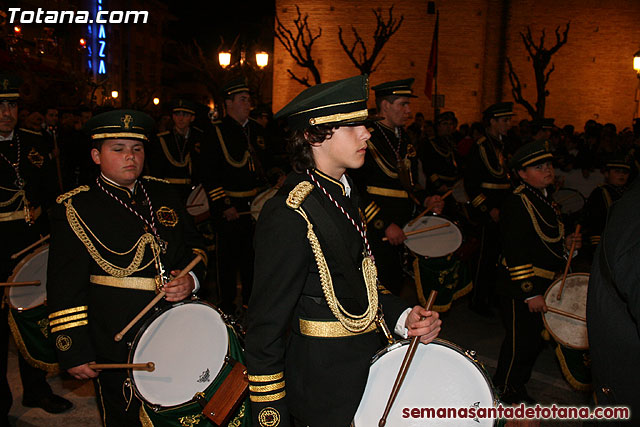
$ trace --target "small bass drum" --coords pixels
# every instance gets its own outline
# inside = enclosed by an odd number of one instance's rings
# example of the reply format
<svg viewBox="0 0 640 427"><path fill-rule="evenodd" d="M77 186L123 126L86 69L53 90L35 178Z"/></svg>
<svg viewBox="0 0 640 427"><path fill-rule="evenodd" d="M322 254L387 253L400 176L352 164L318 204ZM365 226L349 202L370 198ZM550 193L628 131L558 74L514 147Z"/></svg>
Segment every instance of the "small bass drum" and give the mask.
<svg viewBox="0 0 640 427"><path fill-rule="evenodd" d="M445 227L409 236L404 242L409 250L418 255L429 257L440 257L445 256L454 252L461 246L463 239L462 232L454 222L442 217L429 215L421 218L413 224L405 226L403 230L406 233L429 227L445 225Z"/></svg>
<svg viewBox="0 0 640 427"><path fill-rule="evenodd" d="M589 279L589 273L574 273L567 275L560 301L557 298L561 283L561 278L555 281L547 290L545 294L545 302L547 306L585 318L586 314L587 291ZM589 348L586 322L549 311L543 314L543 320L546 328L557 342L567 347L578 350L585 350Z"/></svg>

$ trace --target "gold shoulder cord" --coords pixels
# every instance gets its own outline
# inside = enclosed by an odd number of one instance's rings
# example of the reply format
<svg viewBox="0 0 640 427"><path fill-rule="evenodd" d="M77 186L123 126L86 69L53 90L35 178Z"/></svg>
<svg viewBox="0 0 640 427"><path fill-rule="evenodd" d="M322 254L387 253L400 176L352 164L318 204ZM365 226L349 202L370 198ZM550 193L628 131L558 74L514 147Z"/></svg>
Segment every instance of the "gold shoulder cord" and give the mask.
<svg viewBox="0 0 640 427"><path fill-rule="evenodd" d="M314 254L319 271L322 289L328 305L332 313L345 329L355 333L361 332L365 331L376 318L378 305L377 280L377 272L375 264L370 257L364 257L362 264L362 271L366 287L368 306L364 313L360 315L354 315L346 311L339 302L334 290L331 274L318 239L313 230L313 226L302 208L298 208L294 210L303 217L307 224L307 236Z"/></svg>
<svg viewBox="0 0 640 427"><path fill-rule="evenodd" d="M223 139L221 131L219 126L216 126L216 130L223 154L227 162L232 166L236 168L240 168L244 167L247 163L250 157L250 152L246 150L242 160L239 162L233 159L230 155L226 147L226 145Z"/></svg>
<svg viewBox="0 0 640 427"><path fill-rule="evenodd" d="M2 190L15 192L15 194L9 199L0 203L0 207L4 207L9 206L14 203L17 199L21 197L24 199L25 194L25 190L18 190L7 188L0 186L1 191ZM22 207L23 206L19 206L17 210L21 209Z"/></svg>
<svg viewBox="0 0 640 427"><path fill-rule="evenodd" d="M65 201L67 219L70 226L76 235L85 246L93 259L105 272L112 276L120 278L126 277L134 273L145 269L159 258L160 248L152 234L148 233L143 234L133 246L128 251L121 253L111 250L102 243L82 219L72 205L71 200ZM117 255L126 255L130 253L135 249L136 251L132 261L127 267L121 268L109 262L102 257L85 231L85 228L101 246L111 253ZM144 256L146 244L150 246L153 253L151 261L142 267L140 267Z"/></svg>
<svg viewBox="0 0 640 427"><path fill-rule="evenodd" d="M398 179L398 173L393 171L391 166L389 166L382 156L378 151L374 144L368 139L367 143L371 153L375 161L383 172L389 177L393 179Z"/></svg>
<svg viewBox="0 0 640 427"><path fill-rule="evenodd" d="M547 243L556 243L564 239L564 224L560 221L558 221L558 236L554 238L548 236L541 231L537 218L538 215L546 225L551 226L551 225L547 223L539 212L535 208L531 202L524 193L520 193L519 195L523 203L529 214L535 231L549 251L558 258L563 258L563 256L556 253Z"/></svg>
<svg viewBox="0 0 640 427"><path fill-rule="evenodd" d="M162 135L159 139L161 147L167 159L173 166L180 167L184 167L188 165L190 165L190 153L188 153L185 157L184 162L180 162L176 161L169 151L163 136Z"/></svg>
<svg viewBox="0 0 640 427"><path fill-rule="evenodd" d="M499 169L494 169L490 163L489 159L488 159L486 151L483 144L480 144L479 147L480 155L483 162L487 168L491 175L497 178L502 178L504 175L504 168L501 161L501 154L497 153L494 147L492 146L493 149L499 164ZM487 140L488 144L492 144L491 142Z"/></svg>
<svg viewBox="0 0 640 427"><path fill-rule="evenodd" d="M611 206L613 202L612 201L611 195L610 195L608 190L604 187L602 187L602 194L607 208L608 210Z"/></svg>

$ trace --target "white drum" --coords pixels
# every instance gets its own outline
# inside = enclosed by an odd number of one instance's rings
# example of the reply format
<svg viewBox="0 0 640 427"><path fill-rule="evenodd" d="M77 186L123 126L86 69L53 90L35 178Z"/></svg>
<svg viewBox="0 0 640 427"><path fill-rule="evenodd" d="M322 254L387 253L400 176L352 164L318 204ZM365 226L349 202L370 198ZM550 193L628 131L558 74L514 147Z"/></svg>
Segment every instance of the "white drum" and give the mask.
<svg viewBox="0 0 640 427"><path fill-rule="evenodd" d="M462 179L455 183L451 190L452 190L452 196L458 203L463 204L470 202L470 200L464 186L464 180Z"/></svg>
<svg viewBox="0 0 640 427"><path fill-rule="evenodd" d="M419 255L427 257L442 257L454 252L461 246L463 238L460 229L451 221L442 217L434 216L424 216L413 224L405 226L403 230L405 234L409 232L431 227L446 225L444 227L421 233L408 236L404 243L413 252Z"/></svg>
<svg viewBox="0 0 640 427"><path fill-rule="evenodd" d="M561 283L561 278L555 281L547 290L545 294L545 302L547 306L575 315L586 318L587 289L590 275L587 273L574 273L567 275L560 301L557 298ZM546 328L557 342L567 347L579 350L585 350L589 348L588 339L587 326L586 322L549 311L543 314L543 320Z"/></svg>
<svg viewBox="0 0 640 427"><path fill-rule="evenodd" d="M579 191L573 189L567 188L561 188L554 193L552 197L555 202L559 205L560 211L564 214L572 214L581 211L585 204L585 199Z"/></svg>
<svg viewBox="0 0 640 427"><path fill-rule="evenodd" d="M251 214L253 218L257 221L260 213L265 203L270 199L275 196L278 191L280 187L273 187L261 193L256 196L251 204Z"/></svg>
<svg viewBox="0 0 640 427"><path fill-rule="evenodd" d="M208 199L207 194L201 183L192 190L187 199L186 205L187 203L186 209L189 214L194 217L195 222L199 223L209 218L210 214Z"/></svg>
<svg viewBox="0 0 640 427"><path fill-rule="evenodd" d="M226 325L219 311L211 305L198 301L188 301L175 304L160 311L143 326L136 336L129 355L129 363L154 362L156 369L152 372L133 370L130 375L137 396L151 406L165 408L183 404L192 400L197 392L203 392L214 381L224 365L229 349L229 337Z"/></svg>
<svg viewBox="0 0 640 427"><path fill-rule="evenodd" d="M496 402L491 382L486 372L472 356L454 344L437 338L432 343L419 345L396 399L387 418L387 427L406 426L493 426L494 419L451 419L413 418L407 415L412 408L493 408ZM408 348L409 340L404 340L393 344L380 352L373 359L364 393L354 418L353 427L366 427L377 426L382 415L404 357Z"/></svg>
<svg viewBox="0 0 640 427"><path fill-rule="evenodd" d="M47 275L48 255L49 245L44 245L21 260L14 269L12 275L7 281L12 282L40 281L42 283L37 286L12 286L7 288L8 299L9 303L12 308L20 311L36 307L45 303L46 299L46 289Z"/></svg>

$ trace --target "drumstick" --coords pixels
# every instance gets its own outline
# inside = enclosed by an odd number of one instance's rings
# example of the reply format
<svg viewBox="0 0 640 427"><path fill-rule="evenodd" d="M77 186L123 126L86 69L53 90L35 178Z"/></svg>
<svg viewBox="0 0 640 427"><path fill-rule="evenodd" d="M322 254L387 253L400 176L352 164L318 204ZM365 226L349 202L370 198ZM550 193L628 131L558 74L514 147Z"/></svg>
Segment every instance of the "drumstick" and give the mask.
<svg viewBox="0 0 640 427"><path fill-rule="evenodd" d="M202 203L198 204L187 205L186 208L189 209L187 208L200 207L205 205Z"/></svg>
<svg viewBox="0 0 640 427"><path fill-rule="evenodd" d="M557 299L558 301L561 300L562 293L568 273L573 255L573 254L575 250L576 240L574 239L571 246L568 259L567 262L562 278L561 284L558 292ZM576 234L580 232L581 224L577 224L575 232Z"/></svg>
<svg viewBox="0 0 640 427"><path fill-rule="evenodd" d="M245 211L243 212L239 212L238 215L247 215L261 212L259 211Z"/></svg>
<svg viewBox="0 0 640 427"><path fill-rule="evenodd" d="M437 225L416 230L405 233L405 236L409 236L426 232L436 230L442 228L449 227L450 223L447 223L449 222ZM386 242L389 238L385 237L381 240Z"/></svg>
<svg viewBox="0 0 640 427"><path fill-rule="evenodd" d="M380 427L384 427L386 423L386 419L396 398L416 351L421 337L415 336L411 338L410 344L404 358L394 384L386 406L378 425ZM438 292L434 290L432 290L429 296L425 309L430 311L438 293Z"/></svg>
<svg viewBox="0 0 640 427"><path fill-rule="evenodd" d="M114 340L117 342L121 341L124 336L131 328L136 323L154 306L165 296L165 292L166 291L162 290L155 296L153 300L148 303L123 329L119 333L115 335ZM182 277L189 273L190 271L196 264L202 260L202 255L197 255L180 273L175 279Z"/></svg>
<svg viewBox="0 0 640 427"><path fill-rule="evenodd" d="M416 222L432 209L431 208L427 208L416 217L407 224L409 226L413 225ZM453 190L452 188L442 195L441 199L443 199L443 200L451 194L452 194Z"/></svg>
<svg viewBox="0 0 640 427"><path fill-rule="evenodd" d="M560 310L553 307L547 306L547 311L567 317L575 319L581 321L586 322L586 318L576 315L572 313Z"/></svg>
<svg viewBox="0 0 640 427"><path fill-rule="evenodd" d="M37 286L41 285L41 281L29 281L25 282L0 282L0 287L4 287L27 286Z"/></svg>
<svg viewBox="0 0 640 427"><path fill-rule="evenodd" d="M50 235L48 234L32 244L28 246L22 250L10 256L12 257L9 257L13 260L17 259L17 258L45 241L50 238Z"/></svg>
<svg viewBox="0 0 640 427"><path fill-rule="evenodd" d="M89 363L89 367L94 370L115 369L123 369L144 370L149 372L153 372L155 370L155 366L154 362L148 362L146 363L128 363L116 364L118 363L110 364L105 364Z"/></svg>

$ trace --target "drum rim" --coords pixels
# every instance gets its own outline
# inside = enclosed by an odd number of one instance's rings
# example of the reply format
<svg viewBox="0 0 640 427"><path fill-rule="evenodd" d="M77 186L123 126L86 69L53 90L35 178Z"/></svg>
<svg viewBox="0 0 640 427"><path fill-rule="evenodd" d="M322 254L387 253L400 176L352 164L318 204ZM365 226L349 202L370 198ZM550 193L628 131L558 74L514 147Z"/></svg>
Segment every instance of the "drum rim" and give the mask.
<svg viewBox="0 0 640 427"><path fill-rule="evenodd" d="M406 239L403 243L407 250L412 254L417 257L432 258L441 258L446 257L454 253L461 247L464 240L464 234L462 233L462 229L457 220L452 219L447 216L443 215L430 215L428 214L424 217L434 217L443 219L447 221L452 225L456 227L461 237L461 243L456 250L441 256L437 257L432 257L420 254L414 251L406 244ZM405 227L408 225L406 224L402 229L405 233Z"/></svg>
<svg viewBox="0 0 640 427"><path fill-rule="evenodd" d="M200 183L193 187L186 200L185 201L185 209L189 215L195 218L206 215L210 214L210 206L206 191L203 185ZM196 195L201 192L205 193L204 194L204 200L203 207L206 207L206 210L203 212L195 214L192 214L186 206L190 205L189 204L189 199L193 193Z"/></svg>
<svg viewBox="0 0 640 427"><path fill-rule="evenodd" d="M586 347L571 345L567 343L562 339L557 336L548 325L547 320L546 313L542 313L542 317L545 328L554 339L558 343L566 347L577 350L589 350L588 344ZM543 297L544 297L546 303L547 296L554 285L563 279L561 277L556 280L552 282L545 292ZM571 273L567 275L567 280L569 277L580 276L585 276L590 277L590 273L582 272L575 273Z"/></svg>
<svg viewBox="0 0 640 427"><path fill-rule="evenodd" d="M572 215L578 213L583 209L584 209L586 203L586 199L584 195L578 190L573 188L567 187L563 187L558 189L551 195L552 200L559 205L561 211L563 209L562 208L561 204L557 201L556 202L555 196L561 191L569 191L575 193L580 197L582 201L582 205L580 209L574 212L568 213L564 213L563 211L563 214L568 215Z"/></svg>
<svg viewBox="0 0 640 427"><path fill-rule="evenodd" d="M49 243L44 243L44 244L36 248L23 257L17 265L14 268L11 275L7 280L7 282L13 282L22 267L33 258L37 255L44 251L49 249ZM46 284L45 287L45 298L43 303L37 305L32 307L24 308L15 307L11 302L10 293L12 287L7 287L4 291L4 298L9 307L15 311L24 312L47 304L46 289Z"/></svg>
<svg viewBox="0 0 640 427"><path fill-rule="evenodd" d="M168 306L161 308L142 324L136 334L134 339L131 343L127 359L127 363L133 363L133 356L138 343L149 325L164 313L172 308L188 304L199 304L207 306L219 313L225 326L229 326L226 319L226 315L217 307L205 301L196 299L194 300L187 300L179 301ZM158 404L151 403L144 398L139 391L135 381L132 369L127 369L128 378L136 396L139 399L150 407L157 411L162 410L173 410L195 402L193 398L179 404L167 406ZM227 343L226 355L222 366L221 371L230 363L230 342ZM219 371L213 379L217 378ZM207 386L203 392L209 387Z"/></svg>

